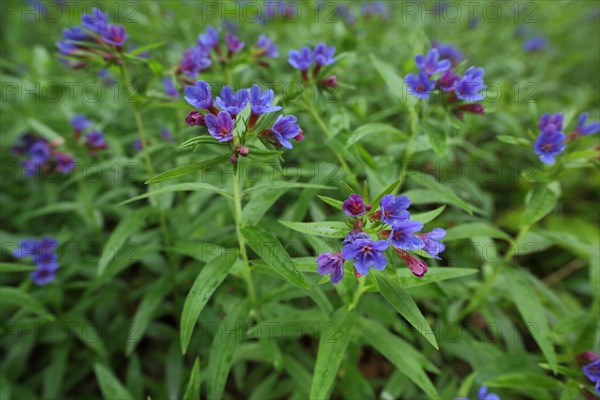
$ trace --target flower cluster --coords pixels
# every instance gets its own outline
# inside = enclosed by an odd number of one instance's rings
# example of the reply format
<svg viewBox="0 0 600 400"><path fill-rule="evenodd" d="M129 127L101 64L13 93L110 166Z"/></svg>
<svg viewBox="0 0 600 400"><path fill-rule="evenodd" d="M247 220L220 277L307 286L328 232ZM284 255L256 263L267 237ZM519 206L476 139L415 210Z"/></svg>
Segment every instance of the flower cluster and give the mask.
<svg viewBox="0 0 600 400"><path fill-rule="evenodd" d="M112 24L108 22L108 13L103 12L97 8L93 8L91 14L82 14L81 19L81 26L74 26L71 28L64 28L62 40L57 43L59 53L67 64L75 68L85 65L84 59L94 55L100 55L107 61L111 59L111 53L114 48L120 51L127 40L128 36L123 26ZM79 60L79 62L71 62L73 58Z"/></svg>
<svg viewBox="0 0 600 400"><path fill-rule="evenodd" d="M31 278L35 284L41 286L51 282L55 279L58 266L58 258L55 251L58 246L58 242L54 239L48 238L43 238L39 240L33 239L21 240L17 249L12 253L15 258L24 259L30 259L36 264L36 268L31 274Z"/></svg>
<svg viewBox="0 0 600 400"><path fill-rule="evenodd" d="M245 156L249 153L244 144L245 137L234 137L234 125L238 116L246 106L250 104L250 115L245 123L248 130L254 129L260 117L266 114L281 110L280 106L273 105L274 93L270 88L264 91L257 84L248 89L244 88L235 91L229 86L223 86L219 96L213 98L211 87L206 81L197 81L194 86L187 86L184 90L184 98L191 106L208 111L204 114L195 110L191 111L185 119L186 123L191 126L206 126L210 135L220 142L236 144L235 150L232 156L232 160L237 159L236 153ZM292 115L279 115L270 129L263 130L259 136L266 141L289 149L293 148L290 139L300 140L304 138L302 131L296 123L297 119Z"/></svg>
<svg viewBox="0 0 600 400"><path fill-rule="evenodd" d="M488 388L485 386L481 386L478 392L478 395L477 400L500 400L500 398L497 394L493 393L488 393ZM456 398L453 400L470 400L467 398Z"/></svg>
<svg viewBox="0 0 600 400"><path fill-rule="evenodd" d="M312 74L315 79L319 78L322 67L335 63L336 59L334 58L335 50L336 50L335 46L328 46L324 43L320 43L315 47L313 51L310 47L306 46L298 50L293 49L289 51L288 57L288 61L290 65L301 72L301 78L306 85L309 81L308 71L313 65ZM321 79L317 82L323 86L335 87L337 83L335 75Z"/></svg>
<svg viewBox="0 0 600 400"><path fill-rule="evenodd" d="M454 68L463 57L459 50L452 46L448 45L435 44L425 56L420 54L415 57L415 63L420 70L418 75L411 73L406 76L405 80L410 94L424 100L429 98L432 92L437 89L443 94L448 104L453 104L452 111L457 118L462 119L464 112L479 114L484 114L484 106L478 102L484 99L481 91L487 88L483 80L484 72L482 68L472 66L468 68L462 76L454 72ZM459 101L468 102L458 104Z"/></svg>
<svg viewBox="0 0 600 400"><path fill-rule="evenodd" d="M199 35L197 45L185 51L176 72L186 75L190 78L196 77L199 73L208 69L212 66L215 54L220 63L226 63L231 61L234 55L238 53L245 47L245 43L241 39L228 31L225 38L226 55L222 49L219 36L220 36L220 31L208 25L205 32ZM274 42L265 35L261 35L256 44L250 51L250 59L264 66L268 65L263 58L274 58L278 56L278 50Z"/></svg>
<svg viewBox="0 0 600 400"><path fill-rule="evenodd" d="M574 139L579 136L585 136L597 133L600 129L600 122L592 122L586 125L588 114L584 113L579 116L577 125L573 131L568 136L563 133L563 125L564 117L562 113L551 114L545 112L539 120L538 126L540 133L533 146L535 152L543 163L552 164L555 162L555 158L565 150L567 140Z"/></svg>
<svg viewBox="0 0 600 400"><path fill-rule="evenodd" d="M424 276L428 269L426 263L411 253L419 250L423 250L432 257L439 259L438 255L445 250L445 246L439 241L447 234L443 229L437 228L430 232L418 234L423 227L422 223L412 220L408 209L410 202L408 197L389 194L382 197L379 210L372 210L372 206L365 203L362 197L358 194L353 194L341 204L343 212L354 219L354 226L342 242L343 246L341 252L333 253L327 252L320 254L316 260L318 273L322 275L330 274L332 283L336 284L343 278L344 272L343 264L345 260L353 260L355 269L355 276L361 276L367 274L371 268L378 270L384 270L387 264L387 259L384 252L391 244L397 254L405 263L414 275L418 277ZM380 240L373 240L370 234L376 235Z"/></svg>
<svg viewBox="0 0 600 400"><path fill-rule="evenodd" d="M26 176L33 176L39 171L49 174L56 172L65 174L70 172L75 166L75 160L68 154L57 151L56 148L63 143L62 139L51 141L28 133L20 137L18 143L13 146L13 152L18 155L26 155L30 157L22 162Z"/></svg>
<svg viewBox="0 0 600 400"><path fill-rule="evenodd" d="M84 145L92 155L96 155L98 151L107 149L108 145L102 132L97 130L92 130L84 134ZM78 114L73 117L70 122L74 130L74 137L77 142L80 138L83 131L92 126L92 122L87 119L84 115Z"/></svg>

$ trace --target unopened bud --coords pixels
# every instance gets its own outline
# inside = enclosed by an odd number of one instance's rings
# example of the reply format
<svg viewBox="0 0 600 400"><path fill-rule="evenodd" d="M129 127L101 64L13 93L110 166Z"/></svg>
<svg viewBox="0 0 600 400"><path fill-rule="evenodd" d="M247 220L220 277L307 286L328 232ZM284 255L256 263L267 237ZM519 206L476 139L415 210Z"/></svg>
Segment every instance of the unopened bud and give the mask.
<svg viewBox="0 0 600 400"><path fill-rule="evenodd" d="M186 124L190 126L205 126L205 116L197 111L194 110L189 112L185 119Z"/></svg>

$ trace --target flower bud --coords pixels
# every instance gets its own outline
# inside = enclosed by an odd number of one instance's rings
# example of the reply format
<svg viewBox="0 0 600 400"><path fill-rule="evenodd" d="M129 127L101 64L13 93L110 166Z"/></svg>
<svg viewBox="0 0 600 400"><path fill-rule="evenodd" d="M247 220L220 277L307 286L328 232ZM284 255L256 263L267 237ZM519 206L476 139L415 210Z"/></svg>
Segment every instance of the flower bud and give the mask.
<svg viewBox="0 0 600 400"><path fill-rule="evenodd" d="M202 114L197 111L194 110L189 112L185 119L186 124L190 126L206 126L205 122L205 118L203 114Z"/></svg>

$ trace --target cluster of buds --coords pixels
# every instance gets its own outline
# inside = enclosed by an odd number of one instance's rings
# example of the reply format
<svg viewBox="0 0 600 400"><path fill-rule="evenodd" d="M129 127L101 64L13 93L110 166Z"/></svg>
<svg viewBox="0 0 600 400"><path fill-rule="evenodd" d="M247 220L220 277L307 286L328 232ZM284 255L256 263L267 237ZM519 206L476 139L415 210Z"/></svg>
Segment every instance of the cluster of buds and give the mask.
<svg viewBox="0 0 600 400"><path fill-rule="evenodd" d="M300 71L302 80L305 85L309 84L311 80L309 72L312 66L312 78L319 86L326 87L337 87L337 79L335 75L327 76L323 76L322 69L326 66L335 63L336 59L334 58L335 50L335 46L328 46L323 43L319 43L313 51L310 47L306 46L298 50L293 49L289 51L288 60L289 64Z"/></svg>
<svg viewBox="0 0 600 400"><path fill-rule="evenodd" d="M13 153L19 155L26 155L29 157L21 162L26 176L34 176L39 170L45 175L57 173L67 174L75 168L75 160L69 155L56 149L65 142L62 138L51 141L45 138L40 137L27 133L20 137L19 141L13 148Z"/></svg>

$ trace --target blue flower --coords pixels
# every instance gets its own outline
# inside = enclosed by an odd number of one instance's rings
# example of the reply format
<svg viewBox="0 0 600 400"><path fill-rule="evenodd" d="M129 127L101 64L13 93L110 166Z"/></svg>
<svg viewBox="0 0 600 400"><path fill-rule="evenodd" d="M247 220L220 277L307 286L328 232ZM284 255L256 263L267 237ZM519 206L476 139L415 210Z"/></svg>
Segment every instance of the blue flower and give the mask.
<svg viewBox="0 0 600 400"><path fill-rule="evenodd" d="M249 99L251 107L251 111L253 115L259 116L263 114L272 112L280 110L282 108L279 106L273 106L274 93L272 89L268 89L263 92L260 87L261 86L254 84L249 91Z"/></svg>
<svg viewBox="0 0 600 400"><path fill-rule="evenodd" d="M272 58L278 57L278 48L270 38L263 34L260 34L259 38L255 47L261 50L260 55Z"/></svg>
<svg viewBox="0 0 600 400"><path fill-rule="evenodd" d="M544 113L541 117L538 124L538 128L543 132L552 132L554 131L561 132L563 128L563 122L564 118L562 113L556 113L552 115L548 113Z"/></svg>
<svg viewBox="0 0 600 400"><path fill-rule="evenodd" d="M342 210L348 215L353 217L357 217L363 215L366 211L366 207L364 201L360 195L355 193L350 195L347 200L344 201L342 205Z"/></svg>
<svg viewBox="0 0 600 400"><path fill-rule="evenodd" d="M234 117L242 111L248 102L249 98L249 94L247 89L240 89L234 93L233 89L229 86L224 86L221 91L220 97L216 97L215 103L223 110L228 112Z"/></svg>
<svg viewBox="0 0 600 400"><path fill-rule="evenodd" d="M390 242L397 248L403 250L408 250L412 251L422 249L425 245L422 239L414 235L423 228L423 223L416 221L406 221L397 224L392 227L392 231L390 235Z"/></svg>
<svg viewBox="0 0 600 400"><path fill-rule="evenodd" d="M220 111L216 116L213 114L207 114L205 118L205 122L209 132L211 136L212 136L220 142L227 142L233 140L233 131L234 121L230 115L230 114L224 111Z"/></svg>
<svg viewBox="0 0 600 400"><path fill-rule="evenodd" d="M317 266L317 272L321 275L326 275L331 274L330 279L333 284L336 284L340 282L344 275L344 267L343 269L344 260L342 257L341 253L336 253L324 252L318 256L316 260Z"/></svg>
<svg viewBox="0 0 600 400"><path fill-rule="evenodd" d="M546 48L548 43L548 41L546 37L542 36L538 36L527 39L523 44L523 50L527 51L528 52L533 52L540 51Z"/></svg>
<svg viewBox="0 0 600 400"><path fill-rule="evenodd" d="M374 241L369 238L362 238L358 237L348 241L347 242L342 249L342 255L345 260L354 260L354 265L357 271L362 275L367 274L371 268L378 270L384 270L387 264L387 259L383 253L390 244L384 240L378 241Z"/></svg>
<svg viewBox="0 0 600 400"><path fill-rule="evenodd" d="M92 122L87 119L83 114L78 114L71 118L70 123L73 128L77 131L81 131L87 128L92 125Z"/></svg>
<svg viewBox="0 0 600 400"><path fill-rule="evenodd" d="M575 130L578 134L583 135L589 135L594 134L600 131L600 122L592 122L586 126L585 124L589 113L584 113L579 116L577 126Z"/></svg>
<svg viewBox="0 0 600 400"><path fill-rule="evenodd" d="M288 149L292 149L292 145L289 139L296 138L301 132L300 127L296 124L297 120L296 116L291 115L285 116L280 114L270 130L271 132L279 143L279 144Z"/></svg>
<svg viewBox="0 0 600 400"><path fill-rule="evenodd" d="M380 202L381 221L391 226L395 226L409 220L411 216L407 210L411 202L407 196L395 196L391 194L387 195L383 196Z"/></svg>
<svg viewBox="0 0 600 400"><path fill-rule="evenodd" d="M93 131L88 133L84 136L88 147L94 150L99 150L108 148L108 145L106 141L103 133L99 131Z"/></svg>
<svg viewBox="0 0 600 400"><path fill-rule="evenodd" d="M313 58L312 52L310 48L305 46L300 51L293 49L289 51L288 57L288 61L290 65L297 69L301 71L305 71L309 69L311 64L312 64Z"/></svg>
<svg viewBox="0 0 600 400"><path fill-rule="evenodd" d="M30 277L36 285L41 286L48 284L56 279L56 274L58 267L58 265L55 266L50 264L51 265L42 265L38 266L35 270L31 272Z"/></svg>
<svg viewBox="0 0 600 400"><path fill-rule="evenodd" d="M161 138L168 142L173 142L174 140L174 138L172 134L167 128L163 127L162 129L161 127L160 134Z"/></svg>
<svg viewBox="0 0 600 400"><path fill-rule="evenodd" d="M217 47L219 43L219 32L215 29L208 25L205 33L199 35L198 40L198 45L207 52L211 50L213 47Z"/></svg>
<svg viewBox="0 0 600 400"><path fill-rule="evenodd" d="M19 241L18 247L11 254L16 258L22 259L33 256L37 252L36 248L38 247L38 241L34 239L25 239Z"/></svg>
<svg viewBox="0 0 600 400"><path fill-rule="evenodd" d="M481 386L481 387L478 392L478 400L500 400L499 396L497 394L493 393L488 393L488 388L485 386Z"/></svg>
<svg viewBox="0 0 600 400"><path fill-rule="evenodd" d="M434 228L431 232L419 235L418 235L422 240L424 244L423 249L431 256L437 259L441 259L437 255L445 250L445 245L439 241L446 235L446 230L439 228Z"/></svg>
<svg viewBox="0 0 600 400"><path fill-rule="evenodd" d="M533 146L535 152L543 163L550 164L555 163L555 157L564 151L566 147L565 143L566 135L559 131L555 130L542 131L542 132L534 143Z"/></svg>
<svg viewBox="0 0 600 400"><path fill-rule="evenodd" d="M31 274L31 278L36 285L44 285L54 280L56 276L56 272L58 268L58 259L55 253L58 243L55 239L47 238L43 238L39 240L31 239L20 240L17 250L13 251L13 256L20 259L29 258L36 264L36 268Z"/></svg>
<svg viewBox="0 0 600 400"><path fill-rule="evenodd" d="M380 16L385 19L389 18L390 14L390 11L387 5L381 1L376 1L372 3L365 3L361 4L360 11L363 16L367 17L371 17Z"/></svg>
<svg viewBox="0 0 600 400"><path fill-rule="evenodd" d="M173 81L174 80L170 77L165 77L162 82L167 96L174 98L179 98L179 93L175 87Z"/></svg>
<svg viewBox="0 0 600 400"><path fill-rule="evenodd" d="M331 46L327 47L324 43L319 43L315 48L313 56L315 62L317 66L323 66L331 64L337 61L333 57L335 53L335 46Z"/></svg>
<svg viewBox="0 0 600 400"><path fill-rule="evenodd" d="M52 152L49 143L45 141L38 141L31 146L28 151L32 161L37 164L42 164L49 160L52 154Z"/></svg>
<svg viewBox="0 0 600 400"><path fill-rule="evenodd" d="M420 55L420 54L415 57L415 64L424 72L429 76L446 71L452 66L450 60L439 60L440 57L439 50L435 48L429 50L426 56Z"/></svg>
<svg viewBox="0 0 600 400"><path fill-rule="evenodd" d="M238 52L244 47L245 43L241 41L238 37L228 32L226 36L226 42L228 50L230 54L233 54Z"/></svg>
<svg viewBox="0 0 600 400"><path fill-rule="evenodd" d="M450 44L444 44L437 42L433 42L431 46L439 51L439 56L441 60L448 59L451 63L451 67L457 66L460 62L464 60L464 55L461 50L454 46Z"/></svg>
<svg viewBox="0 0 600 400"><path fill-rule="evenodd" d="M582 368L586 376L591 382L595 384L595 389L596 393L600 396L600 359L587 365Z"/></svg>
<svg viewBox="0 0 600 400"><path fill-rule="evenodd" d="M456 83L455 90L456 97L461 100L473 102L483 100L484 98L480 91L488 87L482 82L484 73L483 68L469 67L462 78Z"/></svg>
<svg viewBox="0 0 600 400"><path fill-rule="evenodd" d="M210 85L206 82L202 80L196 82L194 86L187 86L184 90L184 99L191 105L197 108L202 109L208 109L213 106L213 101L211 89Z"/></svg>
<svg viewBox="0 0 600 400"><path fill-rule="evenodd" d="M405 83L407 84L408 92L412 95L422 99L428 99L430 94L435 88L435 82L429 80L429 76L424 72L420 72L418 77L413 74L408 74L405 78Z"/></svg>
<svg viewBox="0 0 600 400"><path fill-rule="evenodd" d="M453 73L452 70L448 70L437 80L437 84L442 91L447 92L451 92L455 90L456 84L461 78L459 75Z"/></svg>
<svg viewBox="0 0 600 400"><path fill-rule="evenodd" d="M110 44L121 47L125 43L128 38L125 28L121 25L115 25L109 24L102 34L102 38L106 43Z"/></svg>
<svg viewBox="0 0 600 400"><path fill-rule="evenodd" d="M91 14L83 14L81 18L82 26L86 29L88 29L98 34L102 35L107 27L108 23L108 14L103 12L97 8L93 8Z"/></svg>
<svg viewBox="0 0 600 400"><path fill-rule="evenodd" d="M54 159L56 166L56 170L61 173L67 173L73 170L75 166L75 160L69 155L62 153L55 153Z"/></svg>
<svg viewBox="0 0 600 400"><path fill-rule="evenodd" d="M205 51L198 47L193 47L185 51L179 66L181 72L193 78L200 72L206 69L211 66L212 62L208 55Z"/></svg>
<svg viewBox="0 0 600 400"><path fill-rule="evenodd" d="M62 32L63 36L63 40L56 43L60 53L64 55L69 55L74 53L80 47L72 41L85 41L89 38L87 33L78 26L75 26L70 29L64 28Z"/></svg>

